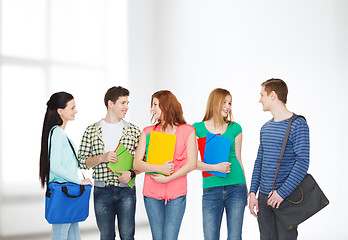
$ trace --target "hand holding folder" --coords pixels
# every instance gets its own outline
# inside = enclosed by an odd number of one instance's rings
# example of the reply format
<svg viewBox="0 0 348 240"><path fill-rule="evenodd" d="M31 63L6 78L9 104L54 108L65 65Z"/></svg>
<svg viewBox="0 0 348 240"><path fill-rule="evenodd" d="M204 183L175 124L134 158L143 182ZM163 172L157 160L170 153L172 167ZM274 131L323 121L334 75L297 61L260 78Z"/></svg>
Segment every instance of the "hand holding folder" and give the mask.
<svg viewBox="0 0 348 240"><path fill-rule="evenodd" d="M222 162L228 162L229 153L230 151L231 139L229 138L210 133L208 132L205 145L203 162L209 164L218 164ZM213 174L213 175L221 177L226 177L226 173L219 172L215 171L207 171L207 173Z"/></svg>
<svg viewBox="0 0 348 240"><path fill-rule="evenodd" d="M176 135L159 132L153 131L151 131L149 139L149 142L146 157L146 162L150 164L157 165L162 165L166 162L173 159L174 157L175 146L176 140ZM158 172L158 173L166 175L170 175L169 174Z"/></svg>
<svg viewBox="0 0 348 240"><path fill-rule="evenodd" d="M132 155L121 142L120 142L115 151L118 157L118 161L116 162L109 162L108 167L108 168L118 176L121 176L121 174L116 172L117 171L128 171L132 169L133 167L133 161L134 157ZM128 182L128 186L133 187L135 182L135 177Z"/></svg>

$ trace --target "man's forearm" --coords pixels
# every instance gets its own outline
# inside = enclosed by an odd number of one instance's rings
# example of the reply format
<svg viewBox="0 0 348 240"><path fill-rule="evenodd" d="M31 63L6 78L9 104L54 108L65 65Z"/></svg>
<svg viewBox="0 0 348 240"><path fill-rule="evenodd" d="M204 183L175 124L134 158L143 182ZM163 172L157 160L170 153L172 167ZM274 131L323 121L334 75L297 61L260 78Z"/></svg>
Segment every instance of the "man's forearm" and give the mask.
<svg viewBox="0 0 348 240"><path fill-rule="evenodd" d="M102 162L103 157L103 153L102 155L100 155L92 157L86 159L86 167L88 168L92 168L98 165Z"/></svg>

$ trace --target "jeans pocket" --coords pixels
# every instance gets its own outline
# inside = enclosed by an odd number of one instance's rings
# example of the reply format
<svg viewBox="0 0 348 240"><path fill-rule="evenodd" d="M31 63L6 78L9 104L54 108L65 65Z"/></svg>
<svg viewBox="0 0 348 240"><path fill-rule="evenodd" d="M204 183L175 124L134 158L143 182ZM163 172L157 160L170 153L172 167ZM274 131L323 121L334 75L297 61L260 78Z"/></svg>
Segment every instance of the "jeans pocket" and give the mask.
<svg viewBox="0 0 348 240"><path fill-rule="evenodd" d="M93 192L94 196L98 196L104 188L100 187L98 187L94 186L94 191Z"/></svg>
<svg viewBox="0 0 348 240"><path fill-rule="evenodd" d="M134 186L133 188L127 187L125 188L127 192L129 192L131 194L136 195L136 187Z"/></svg>
<svg viewBox="0 0 348 240"><path fill-rule="evenodd" d="M203 194L205 192L209 192L213 191L213 188L203 188Z"/></svg>
<svg viewBox="0 0 348 240"><path fill-rule="evenodd" d="M222 197L222 188L220 187L214 187L210 188L207 188L203 189L203 193L202 200L205 201L215 201Z"/></svg>
<svg viewBox="0 0 348 240"><path fill-rule="evenodd" d="M232 186L239 187L237 188L241 187L245 187L246 189L246 184L235 184Z"/></svg>

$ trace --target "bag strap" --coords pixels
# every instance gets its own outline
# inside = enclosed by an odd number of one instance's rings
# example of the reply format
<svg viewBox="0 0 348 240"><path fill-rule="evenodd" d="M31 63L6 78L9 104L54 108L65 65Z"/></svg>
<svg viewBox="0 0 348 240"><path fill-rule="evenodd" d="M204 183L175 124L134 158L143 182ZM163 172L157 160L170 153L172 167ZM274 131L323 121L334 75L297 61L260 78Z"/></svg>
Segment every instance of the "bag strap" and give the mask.
<svg viewBox="0 0 348 240"><path fill-rule="evenodd" d="M78 158L74 148L69 138L67 137L69 144L75 156L76 161L77 159L77 163L79 166ZM82 175L85 180L85 177L83 171L81 170Z"/></svg>
<svg viewBox="0 0 348 240"><path fill-rule="evenodd" d="M81 196L82 196L82 195L85 191L85 185L80 185L80 194L78 195L71 195L68 193L68 189L67 186L63 186L62 188L62 192L67 196L65 197L72 198L77 198Z"/></svg>
<svg viewBox="0 0 348 240"><path fill-rule="evenodd" d="M275 188L276 181L279 171L281 164L281 163L284 153L286 146L290 131L292 123L296 118L301 117L306 120L302 115L299 115L293 114L289 121L289 123L286 131L285 134L284 138L280 155L279 160L278 158L277 168L274 180L272 189L275 190L274 188Z"/></svg>
<svg viewBox="0 0 348 240"><path fill-rule="evenodd" d="M48 160L47 165L48 163L48 171L46 179L46 184L48 187L49 180L50 164L51 147L51 141L53 133L53 130L58 126L55 126L50 130L49 137L50 135L49 140L49 147L48 156ZM67 139L72 150L74 154L75 158L77 162L77 164L79 164L78 160L77 155L73 146L69 138L67 136ZM85 177L83 171L81 170L82 175L85 180Z"/></svg>
<svg viewBox="0 0 348 240"><path fill-rule="evenodd" d="M48 157L47 165L48 171L46 177L46 186L48 186L49 182L50 165L50 161L51 147L51 141L53 133L53 130L57 127L55 126L53 127L52 127L49 133L49 142ZM48 187L47 188L48 190Z"/></svg>

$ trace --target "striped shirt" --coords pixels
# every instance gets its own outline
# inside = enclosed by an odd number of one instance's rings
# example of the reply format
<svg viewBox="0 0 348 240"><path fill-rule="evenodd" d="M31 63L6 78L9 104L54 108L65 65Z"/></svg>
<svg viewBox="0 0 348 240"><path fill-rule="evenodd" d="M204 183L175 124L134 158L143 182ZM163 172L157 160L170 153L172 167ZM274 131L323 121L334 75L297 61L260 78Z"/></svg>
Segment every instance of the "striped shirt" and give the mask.
<svg viewBox="0 0 348 240"><path fill-rule="evenodd" d="M299 117L292 123L287 143L276 182L275 188L280 196L284 199L296 188L303 179L307 172L309 165L309 155L310 151L309 136L309 129L305 119ZM262 193L268 195L272 190L275 174L276 174L277 164L280 154L286 130L290 119L276 122L272 119L262 126L260 133L260 143L257 156L254 167L251 184L250 191L256 194L258 190Z"/></svg>

